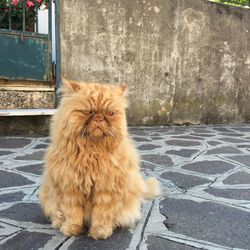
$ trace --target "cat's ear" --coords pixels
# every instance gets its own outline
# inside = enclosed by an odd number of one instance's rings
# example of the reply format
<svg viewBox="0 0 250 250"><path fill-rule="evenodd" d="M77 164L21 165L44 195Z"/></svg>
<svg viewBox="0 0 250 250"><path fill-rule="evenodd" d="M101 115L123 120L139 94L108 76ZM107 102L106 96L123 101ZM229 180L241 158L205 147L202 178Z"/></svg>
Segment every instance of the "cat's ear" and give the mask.
<svg viewBox="0 0 250 250"><path fill-rule="evenodd" d="M68 93L75 92L79 91L81 87L80 88L80 84L74 81L63 78L62 79L62 92L64 93Z"/></svg>
<svg viewBox="0 0 250 250"><path fill-rule="evenodd" d="M118 86L118 91L121 96L126 96L128 91L127 92L127 88L126 84L123 83Z"/></svg>

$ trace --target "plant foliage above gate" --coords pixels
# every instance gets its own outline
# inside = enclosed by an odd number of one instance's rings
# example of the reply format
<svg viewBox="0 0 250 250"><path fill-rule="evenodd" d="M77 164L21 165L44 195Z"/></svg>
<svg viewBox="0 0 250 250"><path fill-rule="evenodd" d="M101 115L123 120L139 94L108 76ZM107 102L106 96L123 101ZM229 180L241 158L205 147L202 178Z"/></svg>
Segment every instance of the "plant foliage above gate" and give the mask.
<svg viewBox="0 0 250 250"><path fill-rule="evenodd" d="M37 10L40 9L40 10L45 9L48 5L49 0L0 0L0 29L1 29L23 30L33 32L34 30L34 23L36 22L37 14ZM25 17L25 28L23 28L23 17ZM10 21L9 21L11 18L11 28L9 25Z"/></svg>

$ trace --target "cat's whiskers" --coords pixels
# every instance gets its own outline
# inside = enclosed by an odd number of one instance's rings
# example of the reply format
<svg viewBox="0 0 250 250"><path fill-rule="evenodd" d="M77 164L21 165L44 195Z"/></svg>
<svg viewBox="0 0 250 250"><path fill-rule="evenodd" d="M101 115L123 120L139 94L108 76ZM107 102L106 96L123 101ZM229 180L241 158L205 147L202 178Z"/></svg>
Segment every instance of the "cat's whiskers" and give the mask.
<svg viewBox="0 0 250 250"><path fill-rule="evenodd" d="M111 131L108 131L108 133L118 144L118 140L117 139Z"/></svg>

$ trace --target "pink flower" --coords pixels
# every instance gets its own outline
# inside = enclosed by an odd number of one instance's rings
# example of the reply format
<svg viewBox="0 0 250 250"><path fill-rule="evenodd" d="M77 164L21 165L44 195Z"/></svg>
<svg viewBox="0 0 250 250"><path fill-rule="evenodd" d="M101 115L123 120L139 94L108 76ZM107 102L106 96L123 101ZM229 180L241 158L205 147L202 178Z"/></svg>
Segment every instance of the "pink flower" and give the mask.
<svg viewBox="0 0 250 250"><path fill-rule="evenodd" d="M27 1L27 7L29 7L29 8L34 6L34 3L32 1L28 0Z"/></svg>
<svg viewBox="0 0 250 250"><path fill-rule="evenodd" d="M41 3L43 1L41 0L36 0L36 2Z"/></svg>
<svg viewBox="0 0 250 250"><path fill-rule="evenodd" d="M18 5L19 1L20 0L13 0L13 5L16 6Z"/></svg>

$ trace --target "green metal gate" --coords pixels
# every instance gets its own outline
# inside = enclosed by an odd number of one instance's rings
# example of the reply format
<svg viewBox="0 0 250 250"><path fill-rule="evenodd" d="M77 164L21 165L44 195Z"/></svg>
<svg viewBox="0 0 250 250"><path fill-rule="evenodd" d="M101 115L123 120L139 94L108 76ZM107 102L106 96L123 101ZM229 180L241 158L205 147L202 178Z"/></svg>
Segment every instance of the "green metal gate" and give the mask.
<svg viewBox="0 0 250 250"><path fill-rule="evenodd" d="M0 0L0 79L15 80L26 80L50 82L52 81L52 64L51 53L52 45L51 47L52 35L52 0ZM38 25L38 11L41 6L45 6L48 8L49 12L48 18L49 30L48 34L39 34Z"/></svg>

